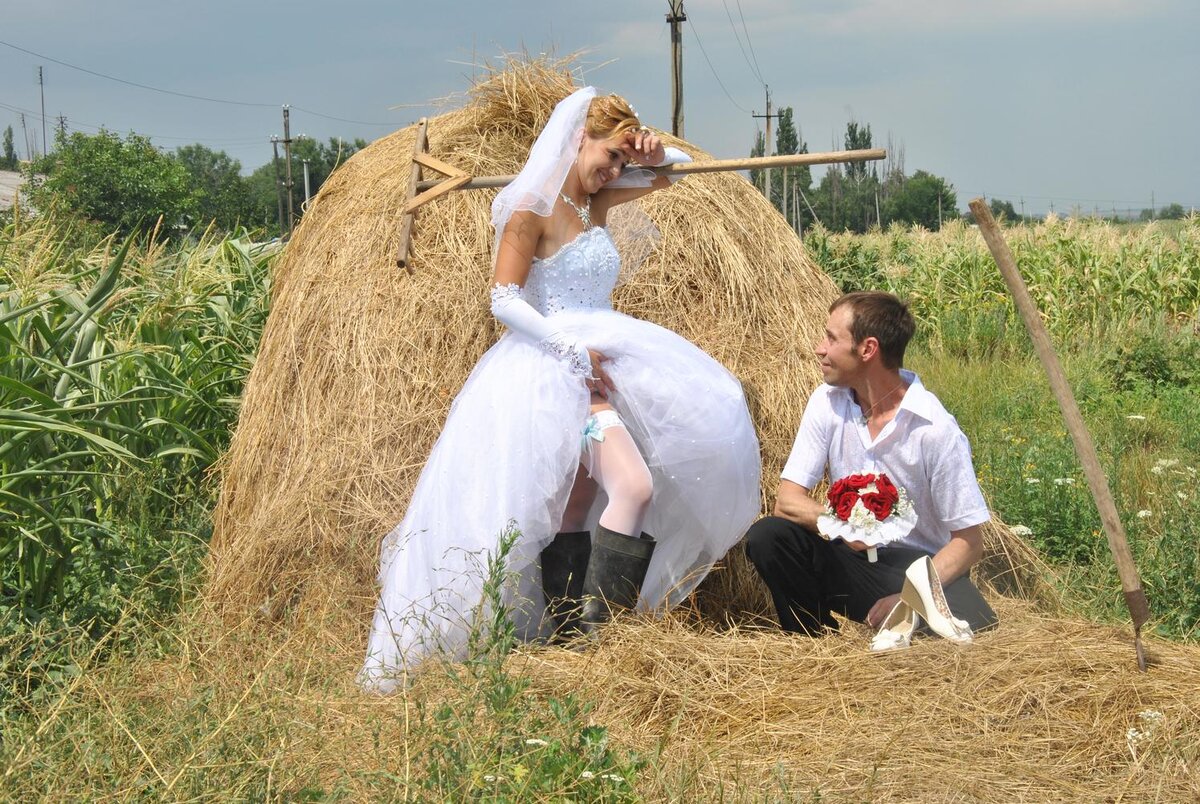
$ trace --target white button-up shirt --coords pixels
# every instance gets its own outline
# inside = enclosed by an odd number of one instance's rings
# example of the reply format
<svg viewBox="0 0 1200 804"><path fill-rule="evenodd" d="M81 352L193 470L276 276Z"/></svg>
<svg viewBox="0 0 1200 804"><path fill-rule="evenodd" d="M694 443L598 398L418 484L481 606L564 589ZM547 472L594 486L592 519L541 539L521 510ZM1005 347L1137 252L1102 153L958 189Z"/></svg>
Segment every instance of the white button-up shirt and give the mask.
<svg viewBox="0 0 1200 804"><path fill-rule="evenodd" d="M910 384L895 415L874 440L871 436L865 418L850 389L822 384L810 397L791 453L781 477L811 490L824 478L827 467L831 481L858 472L886 472L896 485L906 491L918 516L917 525L899 544L935 553L949 542L951 532L987 522L991 518L974 472L968 440L953 417L912 371L901 369L901 379Z"/></svg>

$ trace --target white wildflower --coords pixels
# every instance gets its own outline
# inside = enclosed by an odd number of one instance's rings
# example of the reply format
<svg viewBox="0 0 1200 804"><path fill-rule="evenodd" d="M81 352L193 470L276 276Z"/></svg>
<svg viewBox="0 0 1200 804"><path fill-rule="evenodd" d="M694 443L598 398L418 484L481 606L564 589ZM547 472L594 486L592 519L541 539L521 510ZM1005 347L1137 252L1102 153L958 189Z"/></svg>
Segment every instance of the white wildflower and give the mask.
<svg viewBox="0 0 1200 804"><path fill-rule="evenodd" d="M548 742L544 740L536 738L525 739L525 745L530 746L543 747L548 745Z"/></svg>
<svg viewBox="0 0 1200 804"><path fill-rule="evenodd" d="M1138 717L1145 723L1152 728L1163 720L1164 716L1161 711L1148 709L1139 712Z"/></svg>
<svg viewBox="0 0 1200 804"><path fill-rule="evenodd" d="M1166 470L1171 469L1179 465L1180 461L1177 459L1159 459L1151 468L1151 472L1157 475L1163 474Z"/></svg>
<svg viewBox="0 0 1200 804"><path fill-rule="evenodd" d="M1063 486L1064 485L1075 485L1075 479L1070 477L1062 477L1060 478L1055 478L1053 481L1055 485Z"/></svg>
<svg viewBox="0 0 1200 804"><path fill-rule="evenodd" d="M1017 524L1011 527L1011 531L1014 535L1022 537L1029 537L1034 533L1029 527Z"/></svg>
<svg viewBox="0 0 1200 804"><path fill-rule="evenodd" d="M485 782L492 783L496 782L498 777L492 774L486 774L482 777Z"/></svg>
<svg viewBox="0 0 1200 804"><path fill-rule="evenodd" d="M1139 519L1145 519L1150 517L1153 515L1151 510L1147 509L1142 509L1137 512L1136 515Z"/></svg>
<svg viewBox="0 0 1200 804"><path fill-rule="evenodd" d="M624 782L623 777L617 774L613 773L608 773L604 774L601 774L600 778L605 780L614 782L619 783Z"/></svg>
<svg viewBox="0 0 1200 804"><path fill-rule="evenodd" d="M580 775L582 779L589 780L595 778L595 774L593 772L585 770Z"/></svg>
<svg viewBox="0 0 1200 804"><path fill-rule="evenodd" d="M1176 493L1177 498L1185 502L1188 498L1184 492L1181 491Z"/></svg>
<svg viewBox="0 0 1200 804"><path fill-rule="evenodd" d="M1032 485L1040 484L1041 480L1035 477L1025 477L1023 481L1027 484Z"/></svg>

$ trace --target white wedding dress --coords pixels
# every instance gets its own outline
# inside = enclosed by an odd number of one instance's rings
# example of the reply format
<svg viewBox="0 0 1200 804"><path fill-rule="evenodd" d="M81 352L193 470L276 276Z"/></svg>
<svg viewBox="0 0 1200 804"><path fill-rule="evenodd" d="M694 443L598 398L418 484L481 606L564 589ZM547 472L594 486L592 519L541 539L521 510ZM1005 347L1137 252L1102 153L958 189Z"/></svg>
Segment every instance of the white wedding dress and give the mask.
<svg viewBox="0 0 1200 804"><path fill-rule="evenodd" d="M366 689L386 693L400 684L404 673L433 651L458 658L465 654L473 611L480 605L486 562L510 521L521 532L505 563L511 578L503 593L519 635L528 640L543 634L543 601L537 556L558 531L581 456L582 431L589 412L589 392L563 361L523 336L509 332L481 358L452 405L447 422L420 477L404 520L383 539L378 580L381 590L360 682ZM610 299L621 261L605 227L587 229L550 258L534 260L522 297L569 338L609 357L606 369L617 391L611 399L651 470L655 489L643 529L658 540L642 589L639 609L657 610L678 604L741 537L759 512L760 450L739 382L724 367L683 338L663 328L613 311ZM607 500L601 492L587 524L592 528Z"/></svg>

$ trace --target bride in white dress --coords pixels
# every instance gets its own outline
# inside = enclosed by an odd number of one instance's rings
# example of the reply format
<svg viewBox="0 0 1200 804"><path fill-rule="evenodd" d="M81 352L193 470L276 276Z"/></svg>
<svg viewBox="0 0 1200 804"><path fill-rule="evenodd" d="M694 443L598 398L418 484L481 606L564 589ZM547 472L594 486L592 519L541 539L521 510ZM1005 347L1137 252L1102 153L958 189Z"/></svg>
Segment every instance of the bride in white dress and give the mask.
<svg viewBox="0 0 1200 804"><path fill-rule="evenodd" d="M509 330L479 361L451 406L447 422L421 474L405 517L383 540L378 580L381 588L360 685L384 693L403 683L404 674L431 653L462 657L482 595L485 563L511 524L520 534L506 559L505 603L521 637L571 636L597 628L617 606L659 610L682 602L712 566L737 542L759 512L759 448L740 384L726 369L685 339L656 325L612 311L610 298L622 264L606 225L612 208L671 183L644 170L626 169L628 161L650 166L691 160L643 127L625 100L586 87L559 102L517 179L497 195L492 209L495 232L492 312Z"/></svg>

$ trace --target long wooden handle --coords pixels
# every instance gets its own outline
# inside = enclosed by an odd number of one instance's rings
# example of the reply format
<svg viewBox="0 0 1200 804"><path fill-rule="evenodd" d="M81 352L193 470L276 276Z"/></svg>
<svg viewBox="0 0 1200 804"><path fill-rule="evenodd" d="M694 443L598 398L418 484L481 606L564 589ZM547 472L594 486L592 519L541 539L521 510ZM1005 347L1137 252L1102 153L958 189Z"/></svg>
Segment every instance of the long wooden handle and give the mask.
<svg viewBox="0 0 1200 804"><path fill-rule="evenodd" d="M424 153L427 149L427 118L421 118L418 124L414 145L413 160L410 166L410 173L407 198L411 199L416 196L418 185L425 182L420 182L421 166L418 156ZM414 215L412 210L407 210L403 215L400 234L400 240L396 262L398 266L407 270L411 276L414 272L408 258L414 222Z"/></svg>
<svg viewBox="0 0 1200 804"><path fill-rule="evenodd" d="M647 169L658 175L683 175L698 173L774 168L807 165L875 161L886 158L886 149L857 150L717 160L679 164ZM515 175L475 177L454 189L465 190L503 187L515 180ZM428 180L417 183L416 191L426 190L439 184L441 180Z"/></svg>
<svg viewBox="0 0 1200 804"><path fill-rule="evenodd" d="M1098 510L1109 547L1115 560L1128 608L1137 634L1149 617L1149 607L1108 482L1098 459L1093 442L1036 306L1018 270L1014 257L988 207L981 197L969 202L970 209L1011 293L1033 342L1034 348L1047 374L1051 387L1061 409ZM1139 663L1145 668L1139 644Z"/></svg>

